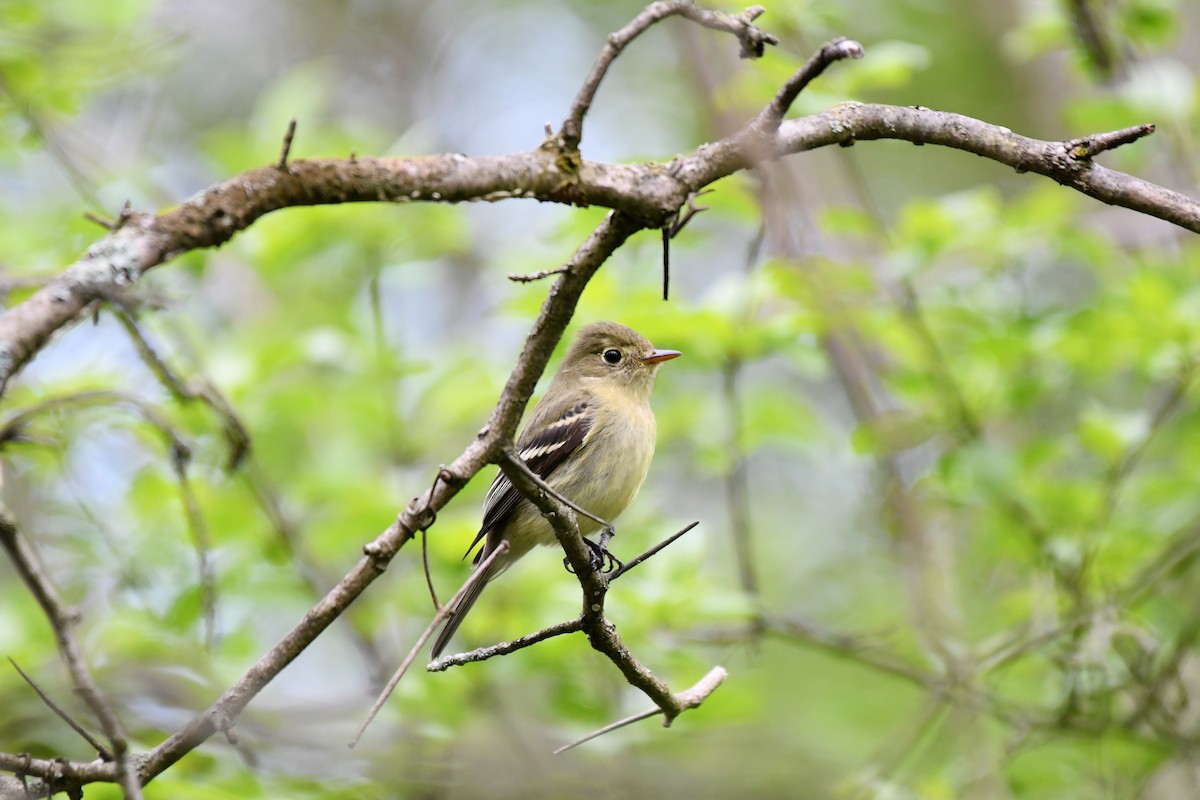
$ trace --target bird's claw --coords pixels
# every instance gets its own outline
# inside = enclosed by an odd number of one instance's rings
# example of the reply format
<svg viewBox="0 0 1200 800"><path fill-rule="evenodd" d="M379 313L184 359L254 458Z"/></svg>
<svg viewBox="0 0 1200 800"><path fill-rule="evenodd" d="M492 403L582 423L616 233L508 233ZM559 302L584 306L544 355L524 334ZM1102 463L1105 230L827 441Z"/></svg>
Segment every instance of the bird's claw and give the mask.
<svg viewBox="0 0 1200 800"><path fill-rule="evenodd" d="M607 574L619 569L624 566L623 562L614 556L608 548L608 543L616 533L611 527L607 527L600 533L599 542L594 542L585 538L584 543L589 549L590 564L592 571ZM575 574L574 570L571 566L568 558L564 558L563 563L568 572Z"/></svg>

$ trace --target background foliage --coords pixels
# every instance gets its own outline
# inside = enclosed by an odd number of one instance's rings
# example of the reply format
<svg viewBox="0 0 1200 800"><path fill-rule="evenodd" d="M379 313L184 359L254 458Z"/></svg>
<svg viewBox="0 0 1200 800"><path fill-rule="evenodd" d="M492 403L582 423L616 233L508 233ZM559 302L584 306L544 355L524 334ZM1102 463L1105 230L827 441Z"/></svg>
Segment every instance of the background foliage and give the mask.
<svg viewBox="0 0 1200 800"><path fill-rule="evenodd" d="M357 751L343 747L377 688L432 615L415 548L247 710L238 748L213 740L149 786L148 797L555 797L587 790L597 796L837 796L875 798L1177 797L1196 790L1200 416L1194 380L1200 343L1200 249L1187 233L960 153L889 142L795 157L723 183L674 246L672 302L660 301L658 236L638 236L591 283L576 319L617 318L687 356L663 368L656 397L660 447L647 489L621 522L617 551L630 556L696 518L701 528L619 584L608 605L627 642L676 689L690 685L715 661L731 670L725 686L667 732L645 723L555 758L552 748L647 704L581 641L563 638L484 665L407 678ZM134 299L138 329L189 386L222 392L252 436L251 452L235 470L221 417L163 387L112 310L60 337L11 387L2 419L35 408L35 419L3 447L3 494L67 596L81 608L87 653L137 741L152 745L204 707L359 557L360 550L475 432L495 399L546 287L504 278L561 264L601 214L512 201L481 206L359 206L290 210L265 218L223 250L193 254L152 273ZM275 159L288 118L300 120L293 156L515 151L537 146L544 122L560 119L605 37L640 9L636 2L233 2L0 0L0 265L10 301L69 263L100 233L80 212L162 208L240 170ZM800 99L801 112L849 99L943 107L1044 138L1067 138L1152 120L1156 136L1105 156L1107 164L1195 193L1197 9L1167 0L1023 4L798 0L769 4L761 24L783 40L763 61L738 64L730 42L675 21L653 28L618 61L586 125L584 155L601 160L666 159L711 140L754 113L821 41L841 33L864 42L867 59L836 66ZM579 590L549 549L527 559L490 590L459 636L465 646L511 638L573 615ZM0 564L0 647L60 699L72 700L46 621L6 564ZM0 749L87 759L86 745L50 715L11 669L0 670ZM460 556L476 529L485 481L478 478L440 518L427 543L442 598L466 575ZM191 448L188 460L128 402L106 395L61 404L52 398L109 388L145 400Z"/></svg>

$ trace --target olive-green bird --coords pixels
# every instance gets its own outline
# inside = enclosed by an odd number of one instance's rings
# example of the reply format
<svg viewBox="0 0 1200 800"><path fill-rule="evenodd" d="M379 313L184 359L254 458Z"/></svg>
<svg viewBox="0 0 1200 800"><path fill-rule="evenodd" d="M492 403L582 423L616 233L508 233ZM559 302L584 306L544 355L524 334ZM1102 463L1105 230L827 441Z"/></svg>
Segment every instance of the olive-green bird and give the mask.
<svg viewBox="0 0 1200 800"><path fill-rule="evenodd" d="M658 365L680 355L679 351L655 349L647 339L626 326L611 322L597 322L583 328L577 335L543 399L534 408L516 444L520 458L553 489L593 515L611 523L636 496L648 472L655 447L656 425L650 402ZM533 505L523 498L501 471L486 494L482 526L467 552L484 542L474 560L476 568L504 541L510 550L498 558L452 610L432 648L433 658L440 654L488 583L536 546L558 543L550 524ZM581 515L577 517L581 535L588 536L601 528L598 522Z"/></svg>

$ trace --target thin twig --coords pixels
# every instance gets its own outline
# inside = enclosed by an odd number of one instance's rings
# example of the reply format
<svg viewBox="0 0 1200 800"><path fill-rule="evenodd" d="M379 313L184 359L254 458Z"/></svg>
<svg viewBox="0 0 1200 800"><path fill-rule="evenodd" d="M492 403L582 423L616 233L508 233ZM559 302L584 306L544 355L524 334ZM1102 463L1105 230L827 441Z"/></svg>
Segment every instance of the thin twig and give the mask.
<svg viewBox="0 0 1200 800"><path fill-rule="evenodd" d="M694 521L662 542L652 547L646 551L623 565L609 575L607 580L610 584L621 576L655 555L698 526L700 521Z"/></svg>
<svg viewBox="0 0 1200 800"><path fill-rule="evenodd" d="M669 301L670 265L670 249L671 235L669 227L664 227L661 232L662 238L662 298L664 302Z"/></svg>
<svg viewBox="0 0 1200 800"><path fill-rule="evenodd" d="M112 231L115 227L115 222L111 221L91 212L86 212L83 214L83 218L107 230Z"/></svg>
<svg viewBox="0 0 1200 800"><path fill-rule="evenodd" d="M642 720L662 714L662 710L656 706L603 727L554 750L552 754L559 755L603 735Z"/></svg>
<svg viewBox="0 0 1200 800"><path fill-rule="evenodd" d="M724 681L728 673L723 667L715 666L694 686L676 695L677 700L684 709L697 708ZM608 725L555 750L554 754L560 754L605 734L634 723L663 713L663 709L655 707L633 715ZM671 719L664 717L664 726L669 727Z"/></svg>
<svg viewBox="0 0 1200 800"><path fill-rule="evenodd" d="M1110 35L1106 31L1102 20L1098 18L1093 6L1108 6L1095 3L1090 0L1069 0L1067 5L1077 39L1101 77L1106 80L1110 79L1122 66L1120 53L1114 53Z"/></svg>
<svg viewBox="0 0 1200 800"><path fill-rule="evenodd" d="M436 522L437 516L436 511L429 506L427 501L424 509L418 513L422 523L421 532L421 543L423 571L434 609L438 610L441 606L437 596L433 581L429 562L428 545L428 529ZM430 490L426 494L426 498L431 498L435 495L438 483L443 479L444 465L439 467Z"/></svg>
<svg viewBox="0 0 1200 800"><path fill-rule="evenodd" d="M1142 124L1115 131L1096 134L1067 142L1065 146L1072 157L1079 160L1088 160L1101 153L1138 140L1154 133L1156 128L1155 124Z"/></svg>
<svg viewBox="0 0 1200 800"><path fill-rule="evenodd" d="M182 507L196 556L203 616L205 645L210 652L216 645L216 580L210 557L211 543L204 517L194 491L188 471L186 459L181 458L172 458L173 469L179 488Z"/></svg>
<svg viewBox="0 0 1200 800"><path fill-rule="evenodd" d="M543 279L551 276L565 273L570 268L566 266L556 268L543 270L537 272L526 274L521 274L511 273L506 276L510 281L519 282L531 282Z"/></svg>
<svg viewBox="0 0 1200 800"><path fill-rule="evenodd" d="M20 667L14 659L10 656L8 660L17 672L49 708L95 749L100 759L112 762L113 758L109 750L85 729L69 714L49 697L47 693Z"/></svg>
<svg viewBox="0 0 1200 800"><path fill-rule="evenodd" d="M730 462L723 479L730 528L732 535L738 576L741 589L756 611L760 610L761 593L758 578L753 541L752 503L745 441L742 400L738 389L743 367L740 356L734 355L726 359L721 371L723 404L727 423L726 451Z"/></svg>
<svg viewBox="0 0 1200 800"><path fill-rule="evenodd" d="M289 122L282 143L280 158L277 164L278 169L286 171L288 167L288 160L297 126L297 122L296 118L291 118Z"/></svg>
<svg viewBox="0 0 1200 800"><path fill-rule="evenodd" d="M670 16L680 15L707 28L730 33L737 36L742 45L741 57L760 57L766 46L778 44L777 38L760 30L751 22L763 13L763 9L757 6L749 8L741 15L736 17L720 12L700 8L691 0L660 0L650 4L625 26L608 36L606 45L597 58L575 99L568 115L562 124L559 135L564 149L577 150L582 137L582 122L590 107L595 95L611 64L634 39L652 25Z"/></svg>
<svg viewBox="0 0 1200 800"><path fill-rule="evenodd" d="M125 303L118 301L115 316L132 341L140 357L162 385L180 403L199 401L212 411L221 421L224 434L230 448L226 464L228 470L239 467L250 447L250 435L245 424L221 392L206 379L200 379L198 387L180 378L151 343L134 316Z"/></svg>
<svg viewBox="0 0 1200 800"><path fill-rule="evenodd" d="M92 677L81 649L72 631L79 619L75 613L67 611L52 582L41 566L33 551L24 540L7 508L0 506L0 545L8 554L18 574L42 609L54 632L59 652L76 690L95 715L110 746L115 765L115 779L122 784L127 798L141 800L140 780L131 772L127 757L127 735L119 717Z"/></svg>
<svg viewBox="0 0 1200 800"><path fill-rule="evenodd" d="M475 584L486 576L488 567L501 555L508 551L508 543L502 540L492 552L471 574L447 604L440 608L386 685L349 743L350 748L355 747L367 727L380 711L429 638L449 615L455 606L470 590Z"/></svg>
<svg viewBox="0 0 1200 800"><path fill-rule="evenodd" d="M757 122L764 130L772 132L776 131L797 97L808 85L831 65L845 58L861 59L864 54L863 46L855 41L840 37L823 45L800 70L795 73L776 94L768 106L760 113Z"/></svg>
<svg viewBox="0 0 1200 800"><path fill-rule="evenodd" d="M582 618L576 618L546 628L531 634L507 642L503 642L465 652L443 657L432 662L425 668L429 672L440 672L456 666L484 661L494 657L506 655L528 647L550 638L582 630Z"/></svg>

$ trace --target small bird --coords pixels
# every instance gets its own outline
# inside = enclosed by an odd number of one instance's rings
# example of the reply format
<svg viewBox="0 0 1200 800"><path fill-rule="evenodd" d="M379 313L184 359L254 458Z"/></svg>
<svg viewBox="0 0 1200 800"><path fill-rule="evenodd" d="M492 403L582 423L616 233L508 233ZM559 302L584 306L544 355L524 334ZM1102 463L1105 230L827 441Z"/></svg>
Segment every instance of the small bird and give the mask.
<svg viewBox="0 0 1200 800"><path fill-rule="evenodd" d="M544 397L535 406L516 444L519 457L553 489L593 515L611 523L636 496L648 472L655 446L656 424L650 402L658 365L681 355L679 351L658 349L634 330L613 322L596 322L580 330ZM451 611L431 650L436 659L482 592L483 587L537 545L552 545L558 543L551 525L534 505L523 499L502 471L491 485L485 499L482 526L467 552L484 542L474 560L476 568L504 541L510 549L496 559ZM577 517L580 533L585 537L602 528L597 521L581 515ZM603 537L600 545L589 543L599 554L607 555Z"/></svg>

